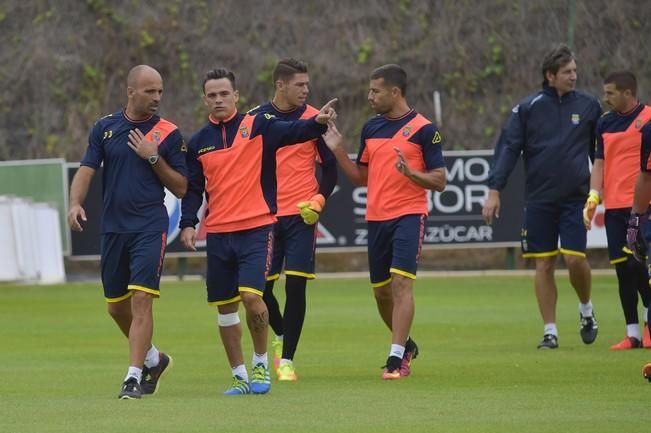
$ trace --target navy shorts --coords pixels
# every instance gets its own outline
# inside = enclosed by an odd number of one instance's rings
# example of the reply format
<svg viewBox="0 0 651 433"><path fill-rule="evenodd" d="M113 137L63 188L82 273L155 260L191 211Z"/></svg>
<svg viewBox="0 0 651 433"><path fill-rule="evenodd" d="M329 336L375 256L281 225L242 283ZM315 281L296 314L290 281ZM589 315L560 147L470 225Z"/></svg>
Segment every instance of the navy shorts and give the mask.
<svg viewBox="0 0 651 433"><path fill-rule="evenodd" d="M605 225L607 237L608 249L610 263L614 264L626 261L630 251L626 246L626 237L627 225L631 210L630 208L624 208L622 209L607 209L605 212Z"/></svg>
<svg viewBox="0 0 651 433"><path fill-rule="evenodd" d="M392 273L415 279L417 270L417 265L421 250L424 233L424 227L425 215L406 215L395 219L384 221L368 221L368 254L370 278L373 287L379 287L390 282Z"/></svg>
<svg viewBox="0 0 651 433"><path fill-rule="evenodd" d="M528 203L524 210L524 217L521 235L521 245L524 258L536 258L553 256L559 253L558 244L560 236L560 253L585 257L587 238L587 232L583 224L583 218L582 214L584 202L576 200L556 203Z"/></svg>
<svg viewBox="0 0 651 433"><path fill-rule="evenodd" d="M317 225L309 225L304 223L300 215L292 215L277 217L278 221L274 225L274 240L273 257L271 266L267 280L273 280L278 279L283 268L284 263L285 275L292 275L304 277L308 279L314 279L316 236L316 229Z"/></svg>
<svg viewBox="0 0 651 433"><path fill-rule="evenodd" d="M101 277L107 302L119 302L131 296L133 289L149 293L157 297L160 295L159 285L166 245L166 232L142 232L140 233L106 233L101 236Z"/></svg>
<svg viewBox="0 0 651 433"><path fill-rule="evenodd" d="M222 305L240 301L240 292L250 292L262 296L270 267L273 248L273 235L272 224L261 227L241 231L225 233L208 233L206 242L207 250L207 272L206 276L207 294L207 300L212 305Z"/></svg>

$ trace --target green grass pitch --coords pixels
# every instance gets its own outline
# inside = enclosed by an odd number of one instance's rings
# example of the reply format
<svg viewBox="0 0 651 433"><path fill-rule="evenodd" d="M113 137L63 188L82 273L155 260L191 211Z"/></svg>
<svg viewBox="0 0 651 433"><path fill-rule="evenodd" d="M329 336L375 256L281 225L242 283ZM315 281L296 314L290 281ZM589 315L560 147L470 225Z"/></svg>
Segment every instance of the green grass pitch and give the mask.
<svg viewBox="0 0 651 433"><path fill-rule="evenodd" d="M409 379L383 383L380 368L387 356L390 336L381 323L366 279L320 279L309 284L307 320L296 360L299 382L278 384L274 379L270 395L223 397L230 373L218 336L214 309L206 305L202 282L164 282L161 299L155 302L155 345L174 356L175 366L163 380L158 394L139 401L121 401L116 398L127 366L127 344L107 314L98 284L71 284L60 286L0 285L0 431L9 433L84 432L184 432L483 432L649 432L651 385L641 378L641 366L651 360L651 349L612 353L607 347L622 338L625 330L614 277L595 277L593 297L600 328L599 339L591 346L582 345L578 332L577 300L566 278L559 278L558 320L560 349L551 352L535 350L542 331L530 277L420 278L416 284L416 316L412 334L422 350ZM245 358L249 364L252 345L245 327ZM282 298L282 280L275 289Z"/></svg>

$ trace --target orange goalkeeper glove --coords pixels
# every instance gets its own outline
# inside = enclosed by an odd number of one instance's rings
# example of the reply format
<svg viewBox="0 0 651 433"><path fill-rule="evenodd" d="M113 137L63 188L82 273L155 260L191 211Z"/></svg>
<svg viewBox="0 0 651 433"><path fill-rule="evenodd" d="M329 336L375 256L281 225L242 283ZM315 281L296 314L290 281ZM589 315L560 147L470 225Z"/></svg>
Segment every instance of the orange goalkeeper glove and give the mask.
<svg viewBox="0 0 651 433"><path fill-rule="evenodd" d="M586 229L589 230L591 229L592 220L594 216L597 206L601 203L600 197L598 191L591 189L588 196L583 209L583 222Z"/></svg>
<svg viewBox="0 0 651 433"><path fill-rule="evenodd" d="M296 205L300 210L300 214L305 224L312 225L318 222L321 212L325 204L325 197L321 194L315 194L310 200L301 202Z"/></svg>

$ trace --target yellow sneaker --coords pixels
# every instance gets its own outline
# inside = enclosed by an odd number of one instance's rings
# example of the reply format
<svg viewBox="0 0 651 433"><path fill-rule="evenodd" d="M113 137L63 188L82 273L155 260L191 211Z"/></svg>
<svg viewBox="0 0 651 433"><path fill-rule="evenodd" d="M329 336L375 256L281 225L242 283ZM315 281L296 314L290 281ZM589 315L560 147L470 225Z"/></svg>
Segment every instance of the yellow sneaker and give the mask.
<svg viewBox="0 0 651 433"><path fill-rule="evenodd" d="M282 357L283 346L283 342L284 341L276 339L272 341L271 346L272 344L273 358L274 367L277 371L280 366L280 362Z"/></svg>
<svg viewBox="0 0 651 433"><path fill-rule="evenodd" d="M281 365L277 368L277 373L278 381L296 381L297 377L293 363L285 363Z"/></svg>

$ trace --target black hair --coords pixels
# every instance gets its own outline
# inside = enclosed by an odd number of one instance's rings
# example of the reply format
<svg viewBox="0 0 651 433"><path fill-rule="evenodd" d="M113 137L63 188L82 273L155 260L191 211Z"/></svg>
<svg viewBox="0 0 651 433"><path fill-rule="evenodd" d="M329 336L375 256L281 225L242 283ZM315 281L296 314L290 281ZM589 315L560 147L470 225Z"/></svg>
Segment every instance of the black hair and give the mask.
<svg viewBox="0 0 651 433"><path fill-rule="evenodd" d="M388 64L376 68L371 74L371 79L383 79L385 83L391 86L395 86L399 88L403 97L406 96L407 86L407 75L404 69L396 64Z"/></svg>
<svg viewBox="0 0 651 433"><path fill-rule="evenodd" d="M226 78L230 81L232 86L235 91L236 85L235 76L233 72L224 68L216 68L207 72L204 77L202 85L202 88L205 94L205 85L207 81L212 80L216 80Z"/></svg>

